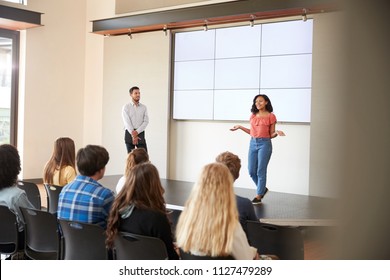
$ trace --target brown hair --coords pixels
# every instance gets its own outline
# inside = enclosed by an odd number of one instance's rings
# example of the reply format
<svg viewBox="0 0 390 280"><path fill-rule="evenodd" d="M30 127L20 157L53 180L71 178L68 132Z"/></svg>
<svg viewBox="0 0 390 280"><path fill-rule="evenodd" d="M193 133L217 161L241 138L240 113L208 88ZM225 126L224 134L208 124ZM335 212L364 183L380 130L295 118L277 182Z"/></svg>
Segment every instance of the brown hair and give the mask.
<svg viewBox="0 0 390 280"><path fill-rule="evenodd" d="M133 167L130 171L129 176L126 177L126 180L122 190L116 197L112 205L108 220L107 230L106 231L107 237L106 244L110 249L112 246L120 224L120 212L124 210L128 205L133 204L136 208L143 209L150 209L161 213L166 214L165 202L163 196L164 190L162 186L157 168L152 163L142 163Z"/></svg>
<svg viewBox="0 0 390 280"><path fill-rule="evenodd" d="M45 164L43 179L45 183L53 184L53 177L55 170L59 170L60 174L62 168L68 166L72 166L75 170L75 146L74 141L70 138L66 137L62 137L57 139L54 143L54 147L52 155L48 162ZM61 177L61 173L59 176Z"/></svg>
<svg viewBox="0 0 390 280"><path fill-rule="evenodd" d="M109 154L105 148L97 145L88 145L84 148L81 148L77 153L77 166L79 171L81 175L88 176L92 176L102 169L106 166L109 160Z"/></svg>
<svg viewBox="0 0 390 280"><path fill-rule="evenodd" d="M131 170L134 166L138 164L147 162L149 161L149 157L148 154L144 148L137 148L135 149L134 149L129 153L127 157L125 173L125 177L128 177Z"/></svg>
<svg viewBox="0 0 390 280"><path fill-rule="evenodd" d="M228 168L234 179L234 180L238 179L240 170L241 168L241 162L240 158L236 155L230 152L227 151L220 154L216 157L216 162L218 162L226 165Z"/></svg>

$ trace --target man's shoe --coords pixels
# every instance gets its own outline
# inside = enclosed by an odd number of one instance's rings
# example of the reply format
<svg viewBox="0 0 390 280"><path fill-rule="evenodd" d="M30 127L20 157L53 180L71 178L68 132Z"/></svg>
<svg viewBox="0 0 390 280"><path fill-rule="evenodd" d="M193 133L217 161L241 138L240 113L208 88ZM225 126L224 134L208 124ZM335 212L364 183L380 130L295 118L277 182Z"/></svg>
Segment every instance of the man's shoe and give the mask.
<svg viewBox="0 0 390 280"><path fill-rule="evenodd" d="M252 204L260 204L261 202L261 198L259 198L255 197L252 201Z"/></svg>
<svg viewBox="0 0 390 280"><path fill-rule="evenodd" d="M261 198L265 198L264 197L268 191L268 188L265 188L265 191L263 195L261 195Z"/></svg>

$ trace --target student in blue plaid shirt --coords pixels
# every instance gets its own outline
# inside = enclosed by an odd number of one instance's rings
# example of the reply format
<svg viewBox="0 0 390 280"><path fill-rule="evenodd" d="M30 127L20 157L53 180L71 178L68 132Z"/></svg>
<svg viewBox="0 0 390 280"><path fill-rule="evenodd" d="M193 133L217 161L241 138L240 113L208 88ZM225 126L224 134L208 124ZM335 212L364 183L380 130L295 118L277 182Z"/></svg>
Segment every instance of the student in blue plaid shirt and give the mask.
<svg viewBox="0 0 390 280"><path fill-rule="evenodd" d="M76 158L77 167L80 174L70 183L65 186L60 193L58 207L58 219L61 219L86 223L97 224L106 229L107 219L114 197L113 192L109 189L104 187L97 181L104 177L105 167L109 160L109 155L106 149L102 147L94 145L88 145L84 148L81 148L78 152Z"/></svg>

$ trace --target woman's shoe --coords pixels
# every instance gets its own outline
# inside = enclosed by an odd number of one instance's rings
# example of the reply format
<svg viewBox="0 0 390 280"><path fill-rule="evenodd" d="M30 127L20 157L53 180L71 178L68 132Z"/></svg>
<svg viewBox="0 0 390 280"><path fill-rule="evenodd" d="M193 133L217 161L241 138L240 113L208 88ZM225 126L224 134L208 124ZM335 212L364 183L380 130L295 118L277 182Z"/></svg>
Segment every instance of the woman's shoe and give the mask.
<svg viewBox="0 0 390 280"><path fill-rule="evenodd" d="M265 191L263 195L261 195L261 199L264 198L264 197L268 191L268 189L266 186Z"/></svg>
<svg viewBox="0 0 390 280"><path fill-rule="evenodd" d="M261 202L261 198L259 198L255 197L252 201L252 204L260 204Z"/></svg>

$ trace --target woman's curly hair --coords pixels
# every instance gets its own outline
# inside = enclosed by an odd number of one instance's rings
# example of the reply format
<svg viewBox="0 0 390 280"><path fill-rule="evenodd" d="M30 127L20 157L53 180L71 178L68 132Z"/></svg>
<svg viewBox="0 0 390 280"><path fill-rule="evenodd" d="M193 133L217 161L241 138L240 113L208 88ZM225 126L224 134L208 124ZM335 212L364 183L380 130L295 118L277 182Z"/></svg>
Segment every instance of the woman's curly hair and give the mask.
<svg viewBox="0 0 390 280"><path fill-rule="evenodd" d="M16 182L19 174L21 170L20 156L17 150L14 146L8 144L0 145L0 189L1 189L13 186Z"/></svg>

